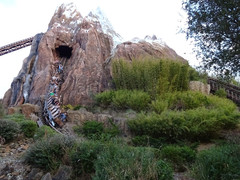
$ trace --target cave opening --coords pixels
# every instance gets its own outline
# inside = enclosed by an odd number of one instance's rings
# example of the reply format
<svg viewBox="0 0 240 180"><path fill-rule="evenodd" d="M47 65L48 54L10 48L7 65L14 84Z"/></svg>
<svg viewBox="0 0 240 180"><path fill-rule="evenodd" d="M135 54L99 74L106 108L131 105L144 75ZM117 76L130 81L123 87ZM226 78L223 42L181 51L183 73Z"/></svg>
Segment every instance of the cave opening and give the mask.
<svg viewBox="0 0 240 180"><path fill-rule="evenodd" d="M68 46L62 46L64 45L60 46L57 48L56 49L56 53L58 57L62 58L63 57L69 59L71 57L72 53L72 48Z"/></svg>

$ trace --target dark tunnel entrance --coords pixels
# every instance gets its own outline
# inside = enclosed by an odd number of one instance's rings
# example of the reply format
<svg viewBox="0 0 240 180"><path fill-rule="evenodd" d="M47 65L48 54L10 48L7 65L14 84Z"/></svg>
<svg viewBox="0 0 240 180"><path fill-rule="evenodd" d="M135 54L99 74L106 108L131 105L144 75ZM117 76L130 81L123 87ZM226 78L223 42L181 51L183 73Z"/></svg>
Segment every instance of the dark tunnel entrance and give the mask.
<svg viewBox="0 0 240 180"><path fill-rule="evenodd" d="M72 48L68 46L58 46L60 47L56 48L56 52L57 56L61 58L64 57L69 59L71 57L72 53Z"/></svg>

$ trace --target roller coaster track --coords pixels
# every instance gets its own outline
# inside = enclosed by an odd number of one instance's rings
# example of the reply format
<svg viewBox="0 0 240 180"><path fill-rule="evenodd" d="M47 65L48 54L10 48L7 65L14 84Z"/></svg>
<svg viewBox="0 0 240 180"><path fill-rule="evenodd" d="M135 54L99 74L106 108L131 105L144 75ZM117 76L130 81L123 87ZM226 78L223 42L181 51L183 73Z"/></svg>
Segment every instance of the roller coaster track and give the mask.
<svg viewBox="0 0 240 180"><path fill-rule="evenodd" d="M34 37L29 37L31 38L24 39L20 41L19 41L6 45L2 47L0 47L0 56L7 54L12 52L23 48L31 45Z"/></svg>

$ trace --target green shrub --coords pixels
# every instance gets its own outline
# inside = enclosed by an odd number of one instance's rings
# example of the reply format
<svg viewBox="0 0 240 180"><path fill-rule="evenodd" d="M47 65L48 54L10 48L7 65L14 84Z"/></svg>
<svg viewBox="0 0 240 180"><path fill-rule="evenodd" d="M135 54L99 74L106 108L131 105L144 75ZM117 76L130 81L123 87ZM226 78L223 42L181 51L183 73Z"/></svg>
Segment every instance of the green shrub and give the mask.
<svg viewBox="0 0 240 180"><path fill-rule="evenodd" d="M70 105L72 104L66 104L68 105L64 105L61 107L65 110L74 110L74 106Z"/></svg>
<svg viewBox="0 0 240 180"><path fill-rule="evenodd" d="M173 170L169 164L162 160L158 160L160 161L157 161L157 166L158 176L158 180L173 180Z"/></svg>
<svg viewBox="0 0 240 180"><path fill-rule="evenodd" d="M212 138L218 137L220 131L224 129L230 129L236 127L240 120L240 112L235 111L230 114L226 113L220 109L214 109L199 108L185 111L165 111L160 115L155 113L155 112L147 114L138 114L136 118L132 120L128 120L127 123L130 129L134 134L139 136L146 135L155 138L164 138L168 141L184 140L185 139L193 141L197 140L204 141L208 141Z"/></svg>
<svg viewBox="0 0 240 180"><path fill-rule="evenodd" d="M196 179L197 180L227 180L240 179L240 173L239 169L240 165L240 146L238 145L223 145L225 146L214 147L208 150L205 150L201 152L197 155L196 161L193 168L193 173Z"/></svg>
<svg viewBox="0 0 240 180"><path fill-rule="evenodd" d="M210 95L212 96L208 96L209 103L209 107L207 108L212 109L218 109L225 113L227 115L231 114L232 113L237 110L237 107L235 103L229 99L223 98L219 98L221 97Z"/></svg>
<svg viewBox="0 0 240 180"><path fill-rule="evenodd" d="M0 119L4 117L5 113L4 112L4 108L2 104L0 102Z"/></svg>
<svg viewBox="0 0 240 180"><path fill-rule="evenodd" d="M156 100L152 102L152 106L154 111L158 113L161 112L166 109L177 110L185 110L194 109L200 107L208 107L209 105L209 101L207 96L199 92L190 91L186 91L184 92L180 92L166 93L160 96L158 96ZM161 107L161 103L164 103L165 106ZM160 106L159 107L154 104L159 104L160 102Z"/></svg>
<svg viewBox="0 0 240 180"><path fill-rule="evenodd" d="M74 145L74 141L72 137L60 135L58 134L54 136L44 140L35 142L33 145L31 145L29 149L25 152L24 157L24 161L29 164L38 168L40 168L48 171L51 170L56 170L59 166L60 164L64 164L64 158L66 155Z"/></svg>
<svg viewBox="0 0 240 180"><path fill-rule="evenodd" d="M137 111L146 110L147 106L148 107L150 100L150 96L146 93L142 91L132 90L128 90L124 89L126 90L109 91L105 91L99 94L95 95L95 99L97 104L105 108L111 106L112 106L117 109L128 109L130 108Z"/></svg>
<svg viewBox="0 0 240 180"><path fill-rule="evenodd" d="M178 90L180 91L188 89L189 75L189 66L175 61L158 59L145 59L143 60L132 60L131 62L123 60L114 60L112 64L113 77L113 81L117 89L126 89L133 90L135 89L144 91L149 93L154 98L157 94L161 94L169 91L173 91Z"/></svg>
<svg viewBox="0 0 240 180"><path fill-rule="evenodd" d="M25 120L19 123L20 124L20 128L22 132L23 132L25 136L29 138L33 137L37 129L37 125L36 122L35 122L31 120Z"/></svg>
<svg viewBox="0 0 240 180"><path fill-rule="evenodd" d="M145 135L141 136L136 136L131 139L134 146L148 146L156 148L161 148L166 142L166 140L162 138L155 138Z"/></svg>
<svg viewBox="0 0 240 180"><path fill-rule="evenodd" d="M8 142L12 140L17 136L20 131L19 125L15 122L10 120L0 120L0 136L4 138L6 142Z"/></svg>
<svg viewBox="0 0 240 180"><path fill-rule="evenodd" d="M173 179L172 172L171 168L162 162L157 160L155 157L154 151L148 148L135 148L127 146L122 146L118 145L108 144L104 149L104 150L100 152L94 164L95 170L95 174L93 177L94 180L111 179L119 180L132 179L145 179L143 180L159 179L166 180Z"/></svg>
<svg viewBox="0 0 240 180"><path fill-rule="evenodd" d="M19 123L26 120L25 116L22 114L16 113L14 114L8 115L3 118L14 121L18 123Z"/></svg>
<svg viewBox="0 0 240 180"><path fill-rule="evenodd" d="M107 90L109 91L105 91L101 93L95 95L95 100L98 106L99 105L103 107L107 107L111 105L113 96L114 95L114 91Z"/></svg>
<svg viewBox="0 0 240 180"><path fill-rule="evenodd" d="M34 139L35 141L40 140L45 138L45 139L55 135L56 133L56 131L55 131L50 127L46 125L44 125L38 128L37 129L34 135Z"/></svg>
<svg viewBox="0 0 240 180"><path fill-rule="evenodd" d="M127 121L127 123L131 131L136 135L146 135L155 138L164 138L168 141L174 141L181 138L185 137L185 134L189 131L188 127L184 125L185 120L183 114L184 113L178 112L170 111L166 111L160 115L153 112L153 113L147 115L143 114L138 114L138 115L135 119Z"/></svg>
<svg viewBox="0 0 240 180"><path fill-rule="evenodd" d="M84 123L82 129L82 133L87 137L91 139L97 138L98 139L103 132L104 131L104 127L102 122L92 121L87 121L85 122Z"/></svg>
<svg viewBox="0 0 240 180"><path fill-rule="evenodd" d="M215 93L215 95L221 98L226 98L227 97L227 93L224 88L222 88L218 89Z"/></svg>
<svg viewBox="0 0 240 180"><path fill-rule="evenodd" d="M95 169L94 164L97 159L98 154L103 150L103 146L100 142L96 141L85 141L79 143L74 147L70 153L70 162L73 169L74 176L79 177L80 175L84 175L94 173L95 171Z"/></svg>
<svg viewBox="0 0 240 180"><path fill-rule="evenodd" d="M191 67L189 69L189 77L190 81L198 81L202 82L206 84L207 83L208 75L206 72L202 72L195 69Z"/></svg>
<svg viewBox="0 0 240 180"><path fill-rule="evenodd" d="M172 165L176 171L182 171L186 170L186 168L189 164L193 163L196 157L196 152L187 146L182 146L168 145L170 146L166 146L161 149L161 157L168 162L172 164Z"/></svg>
<svg viewBox="0 0 240 180"><path fill-rule="evenodd" d="M168 109L168 101L159 99L158 99L154 101L153 100L150 106L152 110L159 114L160 114L164 111Z"/></svg>

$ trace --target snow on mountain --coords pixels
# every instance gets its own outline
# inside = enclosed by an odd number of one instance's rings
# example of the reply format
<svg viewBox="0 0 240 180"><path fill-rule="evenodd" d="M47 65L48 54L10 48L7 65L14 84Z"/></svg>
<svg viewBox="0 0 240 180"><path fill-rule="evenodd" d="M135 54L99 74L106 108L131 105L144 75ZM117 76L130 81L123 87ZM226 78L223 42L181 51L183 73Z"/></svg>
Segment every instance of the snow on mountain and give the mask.
<svg viewBox="0 0 240 180"><path fill-rule="evenodd" d="M89 18L94 21L99 21L99 22L101 25L101 27L104 33L111 36L113 39L113 48L114 48L119 44L123 42L123 38L117 33L116 32L113 27L112 25L104 13L100 8L101 7L96 7L98 8L92 11L88 14L88 18Z"/></svg>

